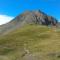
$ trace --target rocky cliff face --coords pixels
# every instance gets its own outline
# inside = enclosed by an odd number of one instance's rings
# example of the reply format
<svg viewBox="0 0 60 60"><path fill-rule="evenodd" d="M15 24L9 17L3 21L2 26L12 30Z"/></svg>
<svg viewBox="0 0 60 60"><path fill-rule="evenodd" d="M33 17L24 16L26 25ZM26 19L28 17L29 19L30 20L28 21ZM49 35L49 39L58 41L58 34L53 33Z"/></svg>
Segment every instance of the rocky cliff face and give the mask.
<svg viewBox="0 0 60 60"><path fill-rule="evenodd" d="M57 21L54 17L50 16L49 16L43 12L39 11L41 10L38 10L34 11L27 11L19 15L14 19L10 21L10 22L1 26L0 27L0 34L7 33L13 30L23 26L26 24L37 24L49 26L49 25L52 26L56 26L57 25Z"/></svg>

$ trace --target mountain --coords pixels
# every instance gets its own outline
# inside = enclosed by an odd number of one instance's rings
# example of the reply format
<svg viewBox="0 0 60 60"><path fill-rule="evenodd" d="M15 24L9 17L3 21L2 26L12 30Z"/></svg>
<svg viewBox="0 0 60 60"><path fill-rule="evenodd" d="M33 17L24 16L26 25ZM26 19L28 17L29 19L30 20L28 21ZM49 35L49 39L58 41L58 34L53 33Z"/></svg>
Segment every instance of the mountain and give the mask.
<svg viewBox="0 0 60 60"><path fill-rule="evenodd" d="M19 15L12 20L8 23L0 26L0 35L5 34L7 34L8 32L12 32L11 31L21 27L27 24L36 24L50 26L56 26L57 24L57 20L51 16L49 16L43 12L39 10L35 10L37 11L26 11L23 13Z"/></svg>
<svg viewBox="0 0 60 60"><path fill-rule="evenodd" d="M0 26L0 60L60 60L60 28L56 28L58 23L56 19L50 16L49 16L43 12L42 13L39 9L38 11L27 11L19 15L14 19L12 20L8 23Z"/></svg>

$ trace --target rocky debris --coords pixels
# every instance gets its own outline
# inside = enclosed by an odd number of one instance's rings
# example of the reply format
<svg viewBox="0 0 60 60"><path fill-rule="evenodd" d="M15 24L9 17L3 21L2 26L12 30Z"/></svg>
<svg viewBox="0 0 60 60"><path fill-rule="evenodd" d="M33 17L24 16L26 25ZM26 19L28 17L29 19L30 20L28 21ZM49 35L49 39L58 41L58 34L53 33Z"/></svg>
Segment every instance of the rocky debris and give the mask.
<svg viewBox="0 0 60 60"><path fill-rule="evenodd" d="M49 53L47 56L51 57L60 58L60 52L51 52L53 53Z"/></svg>
<svg viewBox="0 0 60 60"><path fill-rule="evenodd" d="M21 57L23 57L28 54L29 56L30 54L29 48L28 50L25 43L24 46L24 52Z"/></svg>
<svg viewBox="0 0 60 60"><path fill-rule="evenodd" d="M26 54L23 58L23 60L43 60L43 58L38 54Z"/></svg>

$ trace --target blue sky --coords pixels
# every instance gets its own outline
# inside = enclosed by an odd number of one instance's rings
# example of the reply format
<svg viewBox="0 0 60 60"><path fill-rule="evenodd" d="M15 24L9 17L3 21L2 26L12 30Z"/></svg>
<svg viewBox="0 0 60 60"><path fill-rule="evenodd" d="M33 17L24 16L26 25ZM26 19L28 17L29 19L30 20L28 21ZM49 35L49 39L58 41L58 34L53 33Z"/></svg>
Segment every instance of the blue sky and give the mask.
<svg viewBox="0 0 60 60"><path fill-rule="evenodd" d="M5 23L9 21L15 17L19 14L23 13L25 10L38 10L39 9L44 12L47 13L47 14L57 18L59 21L60 17L60 0L0 0L0 22L3 22L1 23L0 24L3 24L5 21ZM1 17L2 15L2 19ZM5 18L6 18L6 19L5 20Z"/></svg>

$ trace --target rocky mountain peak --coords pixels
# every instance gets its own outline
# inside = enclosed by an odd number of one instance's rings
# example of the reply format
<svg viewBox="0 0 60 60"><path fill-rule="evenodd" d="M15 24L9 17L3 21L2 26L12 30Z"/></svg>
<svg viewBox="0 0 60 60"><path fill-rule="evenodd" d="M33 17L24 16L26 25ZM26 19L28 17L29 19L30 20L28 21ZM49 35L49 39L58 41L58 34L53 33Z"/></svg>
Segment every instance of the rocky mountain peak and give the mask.
<svg viewBox="0 0 60 60"><path fill-rule="evenodd" d="M57 21L56 18L53 17L48 15L43 12L39 10L34 10L36 11L26 11L23 13L19 15L12 20L8 23L1 26L0 27L0 34L1 34L12 31L13 30L14 30L23 26L26 24L36 24L50 26L56 26L57 25Z"/></svg>
<svg viewBox="0 0 60 60"><path fill-rule="evenodd" d="M25 21L25 23L32 23L45 25L51 25L55 26L57 23L57 22L56 18L53 17L46 14L40 10L37 10L33 11L27 11L22 14L19 16L21 18L18 20ZM18 18L18 17L17 16L17 18ZM17 19L16 18L16 20L17 20Z"/></svg>

